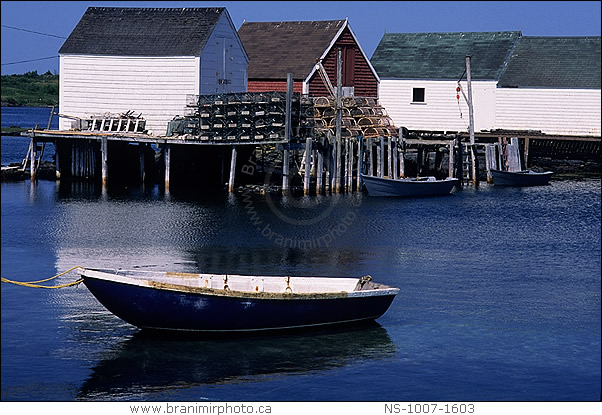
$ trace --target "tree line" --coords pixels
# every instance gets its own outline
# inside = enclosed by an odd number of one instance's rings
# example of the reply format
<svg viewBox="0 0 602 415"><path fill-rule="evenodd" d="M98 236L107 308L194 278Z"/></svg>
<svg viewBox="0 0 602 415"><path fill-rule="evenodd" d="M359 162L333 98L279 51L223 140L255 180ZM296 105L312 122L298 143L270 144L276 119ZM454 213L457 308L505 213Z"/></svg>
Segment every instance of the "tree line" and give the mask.
<svg viewBox="0 0 602 415"><path fill-rule="evenodd" d="M59 75L52 74L50 71L40 75L35 70L24 74L1 75L1 106L50 106L58 104L59 96Z"/></svg>

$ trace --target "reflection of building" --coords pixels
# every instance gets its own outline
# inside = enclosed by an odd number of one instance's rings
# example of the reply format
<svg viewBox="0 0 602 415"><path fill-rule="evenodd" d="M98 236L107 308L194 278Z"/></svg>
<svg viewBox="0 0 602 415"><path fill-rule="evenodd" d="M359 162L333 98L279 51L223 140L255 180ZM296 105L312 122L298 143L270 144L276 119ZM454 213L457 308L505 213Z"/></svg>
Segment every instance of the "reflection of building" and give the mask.
<svg viewBox="0 0 602 415"><path fill-rule="evenodd" d="M503 32L431 33L385 33L370 60L381 80L379 98L396 125L415 131L460 132L467 130L469 121L467 104L460 91L456 91L460 78L462 89L466 93L465 57L471 55L471 68L475 131L503 130L536 132L553 135L600 136L601 113L600 78L600 37L527 37L516 31Z"/></svg>
<svg viewBox="0 0 602 415"><path fill-rule="evenodd" d="M146 129L159 134L165 134L168 121L176 115L181 115L186 103L186 94L209 94L246 91L247 69L248 60L227 10L223 8L133 8L89 7L60 50L60 110L62 114L84 118L105 113L123 113L130 110L146 119ZM71 128L72 119L61 118L59 129L66 130Z"/></svg>
<svg viewBox="0 0 602 415"><path fill-rule="evenodd" d="M245 22L239 29L238 34L249 57L248 91L253 92L286 90L287 73L293 73L294 91L315 96L328 96L330 93L323 77L326 74L331 84L336 88L338 50L342 51L342 85L346 95L377 98L378 76L362 49L347 20L328 21L258 22ZM325 71L316 68L316 63L321 63Z"/></svg>

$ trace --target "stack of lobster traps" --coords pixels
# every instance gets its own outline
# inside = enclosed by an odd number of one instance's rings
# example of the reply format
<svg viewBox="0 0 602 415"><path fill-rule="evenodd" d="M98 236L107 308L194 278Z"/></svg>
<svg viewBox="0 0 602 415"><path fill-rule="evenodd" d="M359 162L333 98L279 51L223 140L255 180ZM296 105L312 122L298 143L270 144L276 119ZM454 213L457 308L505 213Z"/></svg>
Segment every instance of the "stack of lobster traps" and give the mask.
<svg viewBox="0 0 602 415"><path fill-rule="evenodd" d="M286 92L276 92L242 93L233 93L213 95L188 95L184 116L174 118L168 125L167 136L181 136L188 139L197 139L203 141L253 142L270 141L281 141L285 139L286 97ZM314 123L313 103L306 97L297 93L292 96L291 109L291 126L294 137L304 137L311 136Z"/></svg>
<svg viewBox="0 0 602 415"><path fill-rule="evenodd" d="M376 99L372 98L358 97L344 97L342 100L342 114L341 137L346 138L360 136L368 138L385 137L397 136L398 132L393 122L384 108L377 103ZM315 109L315 126L316 132L325 134L328 132L334 136L336 131L336 100L331 97L315 97L313 101Z"/></svg>

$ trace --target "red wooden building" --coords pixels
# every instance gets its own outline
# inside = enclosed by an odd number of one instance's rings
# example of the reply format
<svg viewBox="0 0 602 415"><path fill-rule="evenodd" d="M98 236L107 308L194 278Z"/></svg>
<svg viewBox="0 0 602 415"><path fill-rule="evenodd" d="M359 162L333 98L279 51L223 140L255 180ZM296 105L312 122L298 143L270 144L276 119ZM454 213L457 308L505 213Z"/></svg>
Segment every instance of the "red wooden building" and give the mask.
<svg viewBox="0 0 602 415"><path fill-rule="evenodd" d="M338 50L342 51L343 68L342 73L342 85L344 89L344 95L350 95L377 98L379 79L377 74L362 49L347 20L328 21L266 22L244 22L237 32L249 57L248 78L248 92L275 91L286 91L287 73L293 73L294 91L314 96L329 96L329 90L322 74L326 74L332 86L336 89L337 75L337 62ZM318 68L318 62L323 66L324 72Z"/></svg>

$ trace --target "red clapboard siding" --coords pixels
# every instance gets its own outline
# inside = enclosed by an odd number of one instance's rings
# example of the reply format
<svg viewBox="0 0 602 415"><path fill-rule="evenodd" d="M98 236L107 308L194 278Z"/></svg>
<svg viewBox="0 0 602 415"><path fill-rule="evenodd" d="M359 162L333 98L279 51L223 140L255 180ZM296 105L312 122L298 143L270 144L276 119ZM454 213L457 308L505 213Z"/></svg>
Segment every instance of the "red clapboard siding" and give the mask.
<svg viewBox="0 0 602 415"><path fill-rule="evenodd" d="M248 80L248 92L256 92L279 91L286 91L287 87L287 82L285 81L263 80L265 81L255 80ZM302 82L293 82L293 92L302 93Z"/></svg>
<svg viewBox="0 0 602 415"><path fill-rule="evenodd" d="M355 41L349 30L345 29L323 61L323 65L327 73L332 84L336 87L337 75L337 57L339 48L343 51L343 86L354 86L354 95L365 97L377 97L378 83L376 78L370 68L368 63L361 52L359 46ZM309 95L314 96L323 96L330 95L319 74L316 72L309 82ZM353 54L353 68L346 67L345 57L350 58L349 54Z"/></svg>

